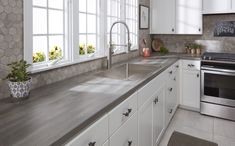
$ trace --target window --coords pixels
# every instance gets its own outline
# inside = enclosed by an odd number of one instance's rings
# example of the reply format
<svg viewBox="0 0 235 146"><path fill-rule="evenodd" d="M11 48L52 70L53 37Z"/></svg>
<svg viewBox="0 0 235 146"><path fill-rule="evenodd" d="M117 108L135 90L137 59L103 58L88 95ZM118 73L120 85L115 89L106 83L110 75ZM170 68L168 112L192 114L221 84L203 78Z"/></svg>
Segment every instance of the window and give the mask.
<svg viewBox="0 0 235 146"><path fill-rule="evenodd" d="M32 26L28 26L33 30L27 29L25 30L31 32L27 36L26 41L32 41L28 47L33 49L28 49L26 54L31 54L30 56L26 56L30 62L36 65L41 65L50 62L54 60L64 60L68 59L68 54L67 50L68 50L66 34L68 33L66 28L67 24L67 15L66 0L33 0L31 3L31 21L27 21ZM28 28L26 24L24 28Z"/></svg>
<svg viewBox="0 0 235 146"><path fill-rule="evenodd" d="M79 30L77 33L78 33L79 49L79 55L80 57L87 56L87 55L91 56L100 51L97 49L100 49L99 44L99 34L98 29L99 31L99 17L100 19L99 12L99 0L79 0L78 14Z"/></svg>
<svg viewBox="0 0 235 146"><path fill-rule="evenodd" d="M110 36L109 37L110 29L111 25L116 21L121 21L119 20L126 22L130 30L130 37L132 45L131 49L133 50L137 49L138 27L138 14L137 16L138 8L138 0L108 0L107 3L107 27L107 42L109 45L110 39L109 40ZM127 37L126 30L122 24L117 24L119 25L114 26L112 36L112 43L119 44L127 44ZM117 53L125 52L125 48L120 46L115 48L114 52Z"/></svg>
<svg viewBox="0 0 235 146"><path fill-rule="evenodd" d="M137 38L138 34L137 21L137 0L83 0L33 0L31 1L24 1L24 26L25 30L24 35L24 58L35 67L48 66L48 64L56 62L70 63L78 60L103 56L106 56L105 52L108 47L109 41L109 33L111 25L116 21L120 20L125 21L129 26L131 35L132 49L137 49ZM113 43L122 44L127 43L125 28L121 25L114 26L113 35ZM122 47L116 49L117 54L126 50Z"/></svg>

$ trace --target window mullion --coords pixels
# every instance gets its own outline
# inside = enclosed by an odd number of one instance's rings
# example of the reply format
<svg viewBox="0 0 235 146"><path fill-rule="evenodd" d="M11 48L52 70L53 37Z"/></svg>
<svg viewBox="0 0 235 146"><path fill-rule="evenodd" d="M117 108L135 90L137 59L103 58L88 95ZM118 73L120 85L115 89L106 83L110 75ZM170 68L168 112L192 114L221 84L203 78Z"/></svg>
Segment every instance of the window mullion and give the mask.
<svg viewBox="0 0 235 146"><path fill-rule="evenodd" d="M49 60L49 6L48 8L49 4L49 0L47 0L47 10L46 8L47 12L47 47L46 58L46 62L50 61Z"/></svg>

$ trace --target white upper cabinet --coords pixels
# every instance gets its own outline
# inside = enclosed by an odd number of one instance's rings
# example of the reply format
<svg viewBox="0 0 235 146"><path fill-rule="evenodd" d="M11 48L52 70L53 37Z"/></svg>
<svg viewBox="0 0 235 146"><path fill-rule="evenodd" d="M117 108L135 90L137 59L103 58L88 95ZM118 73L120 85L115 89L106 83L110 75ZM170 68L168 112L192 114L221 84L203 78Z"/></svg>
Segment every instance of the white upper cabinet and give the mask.
<svg viewBox="0 0 235 146"><path fill-rule="evenodd" d="M202 34L202 0L176 0L176 34Z"/></svg>
<svg viewBox="0 0 235 146"><path fill-rule="evenodd" d="M203 14L209 14L224 13L230 13L235 12L235 0L203 0ZM232 6L234 6L234 8L232 11Z"/></svg>
<svg viewBox="0 0 235 146"><path fill-rule="evenodd" d="M151 26L150 30L152 34L174 34L175 32L175 0L151 0L150 11L151 9Z"/></svg>
<svg viewBox="0 0 235 146"><path fill-rule="evenodd" d="M151 26L150 30L151 34L202 34L202 0L151 0L151 6L150 4L151 14Z"/></svg>
<svg viewBox="0 0 235 146"><path fill-rule="evenodd" d="M232 0L231 4L232 2L232 11L235 12L235 0Z"/></svg>

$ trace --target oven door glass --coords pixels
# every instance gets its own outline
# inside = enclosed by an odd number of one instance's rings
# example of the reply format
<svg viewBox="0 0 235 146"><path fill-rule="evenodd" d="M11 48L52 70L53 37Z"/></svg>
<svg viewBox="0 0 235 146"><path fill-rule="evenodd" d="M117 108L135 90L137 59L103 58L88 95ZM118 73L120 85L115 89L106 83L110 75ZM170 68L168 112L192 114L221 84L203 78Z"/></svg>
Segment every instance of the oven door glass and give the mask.
<svg viewBox="0 0 235 146"><path fill-rule="evenodd" d="M228 99L231 100L235 100L235 74L231 74L218 72L204 72L204 96L208 96L218 98Z"/></svg>

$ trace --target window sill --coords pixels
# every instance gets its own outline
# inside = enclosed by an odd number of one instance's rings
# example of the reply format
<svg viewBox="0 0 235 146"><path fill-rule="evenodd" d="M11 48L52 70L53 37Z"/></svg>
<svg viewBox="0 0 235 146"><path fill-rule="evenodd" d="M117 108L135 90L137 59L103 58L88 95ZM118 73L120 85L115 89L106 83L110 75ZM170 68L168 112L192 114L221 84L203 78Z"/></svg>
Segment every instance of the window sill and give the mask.
<svg viewBox="0 0 235 146"><path fill-rule="evenodd" d="M40 66L32 66L29 71L30 71L32 75L33 74L49 71L55 69L61 68L63 67L75 65L81 63L92 61L98 60L99 59L103 59L107 57L105 56L95 56L91 57L83 57L85 58L81 57L82 58L78 59L71 61L67 60L69 61L63 61L56 63L58 64L51 65L47 66L49 65L42 66L38 67ZM126 54L126 52L121 52L123 53L119 53L112 55L115 56ZM139 50L137 49L133 50L129 51L131 52L135 52Z"/></svg>
<svg viewBox="0 0 235 146"><path fill-rule="evenodd" d="M104 56L94 56L96 57L87 58L83 58L72 61L62 61L56 64L52 65L48 65L37 67L39 66L32 66L29 71L30 71L31 74L41 73L42 72L49 71L51 70L60 68L68 66L75 65L81 63L92 61L100 59L107 58Z"/></svg>

